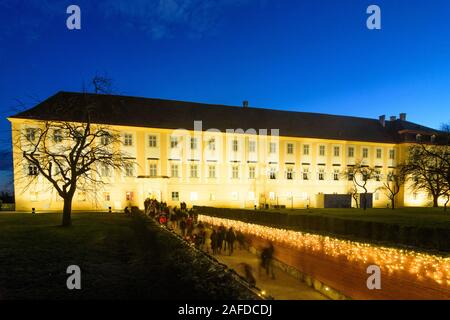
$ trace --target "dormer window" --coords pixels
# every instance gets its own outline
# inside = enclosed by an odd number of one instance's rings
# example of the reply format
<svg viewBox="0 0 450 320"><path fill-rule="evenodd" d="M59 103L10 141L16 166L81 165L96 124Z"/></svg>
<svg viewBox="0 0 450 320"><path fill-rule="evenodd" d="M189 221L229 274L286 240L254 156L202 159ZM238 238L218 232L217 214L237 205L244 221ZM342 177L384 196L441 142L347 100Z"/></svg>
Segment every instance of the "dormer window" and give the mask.
<svg viewBox="0 0 450 320"><path fill-rule="evenodd" d="M422 138L421 134L417 134L416 137L416 141L419 142L423 139Z"/></svg>
<svg viewBox="0 0 450 320"><path fill-rule="evenodd" d="M431 143L434 143L436 139L436 135L433 134L430 138Z"/></svg>

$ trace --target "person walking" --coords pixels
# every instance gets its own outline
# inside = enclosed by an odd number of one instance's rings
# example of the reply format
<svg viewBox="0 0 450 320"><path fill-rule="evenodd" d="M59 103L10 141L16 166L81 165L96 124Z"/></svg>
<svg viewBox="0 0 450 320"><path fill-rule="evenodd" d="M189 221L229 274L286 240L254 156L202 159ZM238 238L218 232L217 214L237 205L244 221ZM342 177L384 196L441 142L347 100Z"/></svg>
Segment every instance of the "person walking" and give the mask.
<svg viewBox="0 0 450 320"><path fill-rule="evenodd" d="M221 254L222 248L225 242L226 232L225 226L221 225L218 230L218 239L217 241L218 253ZM226 250L226 244L223 249Z"/></svg>
<svg viewBox="0 0 450 320"><path fill-rule="evenodd" d="M216 229L213 229L213 230L210 237L211 243L211 248L214 255L217 254L218 250L218 232L217 234Z"/></svg>
<svg viewBox="0 0 450 320"><path fill-rule="evenodd" d="M232 255L234 248L234 243L236 240L236 236L234 232L232 227L230 227L227 232L226 235L226 240L228 247L229 255Z"/></svg>
<svg viewBox="0 0 450 320"><path fill-rule="evenodd" d="M179 224L182 237L185 237L186 233L186 229L187 225L186 224L186 220L183 218L181 218L181 220Z"/></svg>

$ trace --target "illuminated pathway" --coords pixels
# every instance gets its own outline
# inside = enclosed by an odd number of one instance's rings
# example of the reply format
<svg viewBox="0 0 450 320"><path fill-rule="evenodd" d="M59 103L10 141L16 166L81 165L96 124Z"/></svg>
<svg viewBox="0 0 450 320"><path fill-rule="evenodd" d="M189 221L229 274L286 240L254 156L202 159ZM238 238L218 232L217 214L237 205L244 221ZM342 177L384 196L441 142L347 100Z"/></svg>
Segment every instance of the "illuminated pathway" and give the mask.
<svg viewBox="0 0 450 320"><path fill-rule="evenodd" d="M346 295L358 299L450 299L450 259L432 255L424 254L409 250L403 250L384 247L379 247L363 243L341 240L329 237L288 230L273 228L231 220L199 215L199 220L215 225L223 224L227 227L232 227L251 237L255 246L262 245L267 239L272 241L275 245L275 257L281 261L315 278ZM382 274L382 290L369 290L366 285L367 276L366 267L372 264L380 266Z"/></svg>

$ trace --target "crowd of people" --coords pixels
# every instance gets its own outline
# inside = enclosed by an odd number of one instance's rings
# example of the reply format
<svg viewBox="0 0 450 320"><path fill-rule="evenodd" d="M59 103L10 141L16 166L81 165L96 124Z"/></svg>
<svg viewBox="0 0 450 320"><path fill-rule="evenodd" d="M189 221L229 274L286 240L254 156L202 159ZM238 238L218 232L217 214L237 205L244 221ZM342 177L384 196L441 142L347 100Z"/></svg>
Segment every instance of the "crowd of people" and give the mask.
<svg viewBox="0 0 450 320"><path fill-rule="evenodd" d="M227 229L224 225L216 226L207 226L202 222L198 220L198 215L193 208L188 209L186 203L181 202L179 207L173 207L169 206L164 202L160 202L154 199L146 199L144 202L144 213L158 222L162 225L178 232L182 238L199 249L215 255L226 254L233 255L236 245L240 250L244 249L248 250L249 245L243 233L236 231L231 227ZM273 260L274 248L271 242L269 245L261 250L259 268L259 276L261 277L261 270L264 270L266 275L275 278L273 266ZM255 285L255 280L251 266L246 263L242 263L245 276L250 284ZM210 246L206 245L209 238Z"/></svg>

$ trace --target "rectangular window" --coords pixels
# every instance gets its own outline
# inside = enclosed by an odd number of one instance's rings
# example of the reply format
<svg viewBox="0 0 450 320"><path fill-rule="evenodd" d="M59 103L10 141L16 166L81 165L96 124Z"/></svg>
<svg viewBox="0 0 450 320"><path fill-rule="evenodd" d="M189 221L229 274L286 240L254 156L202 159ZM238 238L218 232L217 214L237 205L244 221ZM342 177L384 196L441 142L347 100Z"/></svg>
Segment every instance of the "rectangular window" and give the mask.
<svg viewBox="0 0 450 320"><path fill-rule="evenodd" d="M30 142L34 142L35 140L36 129L32 128L27 128L26 131L25 135L27 140Z"/></svg>
<svg viewBox="0 0 450 320"><path fill-rule="evenodd" d="M347 177L348 177L348 181L353 181L354 175L353 168L348 168L348 172Z"/></svg>
<svg viewBox="0 0 450 320"><path fill-rule="evenodd" d="M292 143L288 143L287 146L287 154L293 154L294 152L294 145Z"/></svg>
<svg viewBox="0 0 450 320"><path fill-rule="evenodd" d="M309 168L307 167L303 167L302 176L303 176L303 180L309 180Z"/></svg>
<svg viewBox="0 0 450 320"><path fill-rule="evenodd" d="M378 149L380 148L376 149L376 157L377 159L381 159L382 157L382 149Z"/></svg>
<svg viewBox="0 0 450 320"><path fill-rule="evenodd" d="M190 142L190 149L192 150L196 150L197 148L197 138L191 137Z"/></svg>
<svg viewBox="0 0 450 320"><path fill-rule="evenodd" d="M171 167L171 177L176 178L180 177L179 176L179 172L178 168L179 168L177 164L172 164Z"/></svg>
<svg viewBox="0 0 450 320"><path fill-rule="evenodd" d="M190 166L190 177L193 178L198 178L198 166L195 164Z"/></svg>
<svg viewBox="0 0 450 320"><path fill-rule="evenodd" d="M252 167L249 167L249 179L255 179L256 175L255 167L254 166L250 166Z"/></svg>
<svg viewBox="0 0 450 320"><path fill-rule="evenodd" d="M232 169L232 178L235 179L239 179L239 166L233 166Z"/></svg>
<svg viewBox="0 0 450 320"><path fill-rule="evenodd" d="M103 146L107 146L111 144L112 138L110 134L109 133L105 133L103 134L102 135L100 141Z"/></svg>
<svg viewBox="0 0 450 320"><path fill-rule="evenodd" d="M210 165L208 168L208 177L212 179L216 178L216 167L214 165Z"/></svg>
<svg viewBox="0 0 450 320"><path fill-rule="evenodd" d="M319 146L319 156L325 156L325 147L326 146L323 145Z"/></svg>
<svg viewBox="0 0 450 320"><path fill-rule="evenodd" d="M101 164L101 176L104 177L109 177L111 176L111 172L110 167L106 164Z"/></svg>
<svg viewBox="0 0 450 320"><path fill-rule="evenodd" d="M294 172L293 173L293 168L287 168L286 174L286 178L289 180L293 180Z"/></svg>
<svg viewBox="0 0 450 320"><path fill-rule="evenodd" d="M157 164L153 163L149 165L149 176L152 177L156 177L157 175Z"/></svg>
<svg viewBox="0 0 450 320"><path fill-rule="evenodd" d="M339 146L335 146L334 145L333 150L334 157L339 157L340 155L340 148Z"/></svg>
<svg viewBox="0 0 450 320"><path fill-rule="evenodd" d="M196 192L190 192L190 200L193 201L197 201L198 199L198 193Z"/></svg>
<svg viewBox="0 0 450 320"><path fill-rule="evenodd" d="M132 201L134 200L134 196L133 192L126 192L126 200L128 201Z"/></svg>
<svg viewBox="0 0 450 320"><path fill-rule="evenodd" d="M55 129L54 132L53 137L53 141L56 143L61 143L63 139L62 133L61 129Z"/></svg>
<svg viewBox="0 0 450 320"><path fill-rule="evenodd" d="M130 163L126 164L125 165L125 176L128 177L132 177L134 174L134 168L133 164L128 164Z"/></svg>
<svg viewBox="0 0 450 320"><path fill-rule="evenodd" d="M381 179L381 173L380 169L375 169L375 179L376 181L380 181Z"/></svg>
<svg viewBox="0 0 450 320"><path fill-rule="evenodd" d="M389 159L394 160L395 158L395 151L396 150L392 149L390 150L389 151Z"/></svg>
<svg viewBox="0 0 450 320"><path fill-rule="evenodd" d="M269 178L272 179L276 179L276 168L272 167L271 166L269 173Z"/></svg>
<svg viewBox="0 0 450 320"><path fill-rule="evenodd" d="M124 137L124 145L127 146L132 146L133 144L133 135L131 134L125 134Z"/></svg>
<svg viewBox="0 0 450 320"><path fill-rule="evenodd" d="M237 152L238 150L238 141L239 140L235 139L232 141L232 148L233 152Z"/></svg>
<svg viewBox="0 0 450 320"><path fill-rule="evenodd" d="M303 155L308 156L309 154L309 145L303 145Z"/></svg>
<svg viewBox="0 0 450 320"><path fill-rule="evenodd" d="M250 191L249 193L248 191L248 200L253 201L255 200L255 192Z"/></svg>
<svg viewBox="0 0 450 320"><path fill-rule="evenodd" d="M325 168L323 167L319 167L318 175L318 179L322 181L325 179Z"/></svg>
<svg viewBox="0 0 450 320"><path fill-rule="evenodd" d="M104 195L104 201L109 202L111 201L111 197L109 192L105 192Z"/></svg>
<svg viewBox="0 0 450 320"><path fill-rule="evenodd" d="M334 169L333 173L333 177L334 181L338 181L339 180L339 176L340 174L339 169Z"/></svg>
<svg viewBox="0 0 450 320"><path fill-rule="evenodd" d="M150 135L149 138L149 147L154 148L158 147L157 146L157 137L154 135Z"/></svg>
<svg viewBox="0 0 450 320"><path fill-rule="evenodd" d="M36 165L30 164L28 167L28 175L31 176L37 176L38 174L38 167Z"/></svg>
<svg viewBox="0 0 450 320"><path fill-rule="evenodd" d="M249 146L248 144L249 150L249 152L256 152L256 141L252 140L250 141L249 142Z"/></svg>
<svg viewBox="0 0 450 320"><path fill-rule="evenodd" d="M363 148L362 151L362 157L364 158L368 158L369 154L369 152L368 148Z"/></svg>
<svg viewBox="0 0 450 320"><path fill-rule="evenodd" d="M216 148L215 139L213 138L209 140L208 143L208 147L209 151L215 151Z"/></svg>
<svg viewBox="0 0 450 320"><path fill-rule="evenodd" d="M179 201L179 192L177 191L173 191L171 194L172 201Z"/></svg>
<svg viewBox="0 0 450 320"><path fill-rule="evenodd" d="M275 200L276 197L275 192L269 192L269 199L271 200Z"/></svg>
<svg viewBox="0 0 450 320"><path fill-rule="evenodd" d="M178 147L178 138L176 137L171 137L170 140L170 145L171 149L174 149Z"/></svg>
<svg viewBox="0 0 450 320"><path fill-rule="evenodd" d="M276 143L272 142L269 144L269 153L273 154L276 153Z"/></svg>
<svg viewBox="0 0 450 320"><path fill-rule="evenodd" d="M348 156L349 158L353 158L354 156L354 147L349 147L348 150Z"/></svg>

